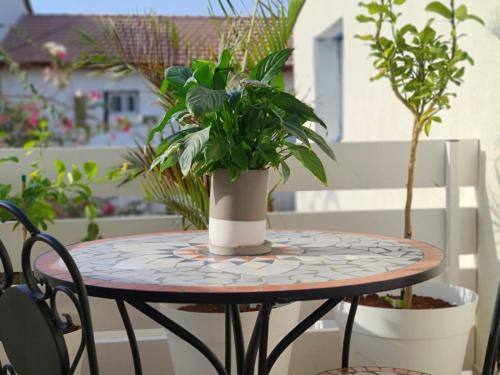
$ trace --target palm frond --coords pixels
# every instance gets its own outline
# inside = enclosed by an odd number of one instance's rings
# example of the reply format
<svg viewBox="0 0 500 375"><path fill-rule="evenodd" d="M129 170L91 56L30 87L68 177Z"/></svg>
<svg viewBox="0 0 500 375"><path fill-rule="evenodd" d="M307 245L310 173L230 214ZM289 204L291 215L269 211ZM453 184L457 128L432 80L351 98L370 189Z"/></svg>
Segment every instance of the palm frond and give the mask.
<svg viewBox="0 0 500 375"><path fill-rule="evenodd" d="M208 177L203 178L190 174L186 176L182 176L179 167L175 166L160 173L159 167L150 171L150 165L156 156L154 149L150 144L145 147L137 144L135 148L129 150L124 157L129 166L126 174L120 184L123 185L138 177L142 178L142 186L147 198L151 201L164 204L169 213L177 214L182 217L185 230L192 226L198 229L207 229L208 225L209 203L209 182Z"/></svg>
<svg viewBox="0 0 500 375"><path fill-rule="evenodd" d="M229 48L236 52L235 56L239 58L242 71L250 70L260 60L271 53L288 47L296 22L306 0L255 0L255 5L251 14L238 14L232 0L218 0L219 8L225 16L227 22L221 39L225 43L224 47Z"/></svg>
<svg viewBox="0 0 500 375"><path fill-rule="evenodd" d="M176 25L167 18L152 14L141 16L115 16L103 17L98 20L98 30L94 33L80 31L80 41L84 47L84 51L76 63L81 68L104 69L118 75L124 75L132 72L136 72L144 76L158 91L161 86L165 67L175 64L180 58L182 61L191 59L190 46L188 42L181 46L179 42L179 35Z"/></svg>

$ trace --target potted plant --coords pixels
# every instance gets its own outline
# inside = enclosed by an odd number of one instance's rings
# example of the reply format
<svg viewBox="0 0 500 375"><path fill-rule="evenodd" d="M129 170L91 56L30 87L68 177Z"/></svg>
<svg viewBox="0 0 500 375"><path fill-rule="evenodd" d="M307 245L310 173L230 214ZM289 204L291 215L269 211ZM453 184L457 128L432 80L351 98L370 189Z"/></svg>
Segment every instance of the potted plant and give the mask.
<svg viewBox="0 0 500 375"><path fill-rule="evenodd" d="M420 30L412 24L400 25L400 7L406 0L379 0L369 3L360 3L366 12L357 17L358 22L374 24L374 32L357 37L369 43L377 73L373 79L387 78L396 97L413 114L412 136L407 179L407 191L404 221L404 238L412 239L411 211L414 175L418 143L422 132L429 136L432 124L442 122L438 112L450 108L450 99L456 95L451 90L452 85L461 85L466 62L473 63L472 58L458 46L459 35L456 27L468 20L483 21L470 13L465 5L455 6L455 0L450 0L449 6L437 1L430 2L426 7L427 11L435 13L450 26L449 35L440 35L433 26L434 19L430 18ZM440 283L426 283L415 287L415 296L411 287L403 290L400 296L376 295L361 299L361 305L358 309L353 335L353 363L358 360L366 365L376 364L413 369L434 374L460 374L469 334L472 327L478 296L472 291L456 286ZM337 311L337 319L344 328L350 304L345 302Z"/></svg>
<svg viewBox="0 0 500 375"><path fill-rule="evenodd" d="M227 48L221 52L218 62L194 60L190 67L175 66L167 68L165 75L167 84L173 87L178 104L169 111L162 123L153 130L152 134L163 131L168 122L175 122L181 126L181 130L166 137L157 148L157 157L150 168L160 167L161 171L178 164L183 175L194 174L200 176L211 173L209 232L210 252L224 255L254 255L269 252L271 247L265 240L267 183L268 169L273 168L279 169L285 182L291 173L286 160L293 156L316 177L326 184L326 173L320 160L313 150L311 143L316 143L330 158L335 159L333 151L321 136L306 125L308 121L315 122L326 128L325 124L310 107L273 83L292 53L292 49L287 48L267 55L245 76L233 75L232 54ZM301 143L294 143L292 137L296 138Z"/></svg>
<svg viewBox="0 0 500 375"><path fill-rule="evenodd" d="M334 153L321 136L305 125L308 120L324 125L311 108L273 83L293 51L287 48L270 54L262 59L247 76L233 75L232 56L229 50L223 50L217 63L195 60L190 67L169 67L165 74L168 85L172 86L178 103L153 133L162 131L169 121L175 121L181 126L179 131L165 138L157 148L157 157L151 167L165 170L179 163L180 171L186 176L211 174L209 233L210 251L217 254L230 255L254 255L270 251L270 244L265 242L265 220L267 196L267 176L269 168L279 168L284 180L288 178L290 171L286 160L290 157L295 157L320 180L326 184L326 175L323 165L312 149L311 141L315 143L334 160ZM161 305L165 314L185 326L189 327L219 355L223 354L224 338L221 334L224 330L223 307L207 306L214 314L210 314L199 306L192 307L169 305ZM271 318L276 320L277 325L270 335L271 347L281 339L299 318L300 304L295 303L275 308ZM207 366L206 360L199 355L197 361L187 360L179 353L191 353L184 343L172 337L169 342L176 373L196 373ZM248 340L256 318L256 309L242 312L243 335ZM276 371L287 374L289 361L285 355ZM294 144L292 137L302 142Z"/></svg>

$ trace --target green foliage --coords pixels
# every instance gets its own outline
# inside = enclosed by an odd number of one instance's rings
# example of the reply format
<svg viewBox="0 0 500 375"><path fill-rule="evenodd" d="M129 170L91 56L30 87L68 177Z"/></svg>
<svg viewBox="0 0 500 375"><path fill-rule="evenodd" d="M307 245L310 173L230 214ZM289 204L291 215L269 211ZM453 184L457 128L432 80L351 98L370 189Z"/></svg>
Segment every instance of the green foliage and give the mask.
<svg viewBox="0 0 500 375"><path fill-rule="evenodd" d="M8 184L0 184L0 199L11 201L23 209L36 226L46 230L49 223L53 223L63 208L69 204L79 207L84 211L86 217L89 222L86 240L96 239L99 234L99 229L95 221L97 214L97 208L93 199L90 184L95 183L94 175L83 172L78 166L72 165L70 170L61 160L56 160L54 165L58 176L54 179L49 178L44 171L38 168L38 162L35 162L35 169L27 176L22 176L23 187L21 192L12 194L13 188ZM9 213L3 212L0 215L0 221L4 222L10 219ZM85 168L92 170L97 170L97 164L88 161Z"/></svg>
<svg viewBox="0 0 500 375"><path fill-rule="evenodd" d="M433 123L441 123L441 119L437 114L444 109L450 109L450 97L457 96L451 89L452 85L459 86L463 81L466 63L474 64L472 59L458 44L457 27L466 20L472 20L484 24L480 18L469 13L467 7L463 4L455 8L455 0L450 0L449 6L439 1L432 1L426 6L425 10L437 15L448 23L450 30L447 36L439 34L433 26L435 20L431 17L421 29L410 23L401 25L400 18L402 14L398 8L406 0L379 0L360 4L366 12L357 16L357 20L362 23L373 23L373 33L356 36L369 44L376 73L372 80L384 79L388 80L397 99L412 113L414 118L406 188L406 194L404 233L405 238L412 238L413 232L411 215L415 167L418 143L422 130L428 137ZM403 290L401 299L385 298L394 308L411 308L412 300L412 288L408 287Z"/></svg>
<svg viewBox="0 0 500 375"><path fill-rule="evenodd" d="M420 30L413 24L401 24L400 19L401 14L397 8L405 1L379 0L359 5L365 9L364 14L360 14L357 18L359 22L373 23L374 28L372 33L365 35L357 35L358 38L368 42L373 60L373 65L377 72L372 80L388 79L396 96L417 119L418 134L423 130L428 136L433 123L441 122L437 113L444 109L450 108L450 100L455 94L451 89L452 84L457 86L462 83L466 63L474 64L472 58L458 46L457 28L463 21L472 20L483 23L480 18L469 13L465 4L455 7L454 0L451 0L448 6L438 1L432 1L425 7L427 11L438 15L446 20L451 27L448 35L440 35L434 27L434 19L430 18Z"/></svg>
<svg viewBox="0 0 500 375"><path fill-rule="evenodd" d="M280 74L286 62L292 53L292 49L284 49L270 54L257 63L248 77L235 76L230 78L229 73L235 70L231 62L231 55L227 49L222 52L217 64L208 61L194 60L190 68L183 67L170 68L166 70L166 80L173 89L173 96L177 98L178 103L175 107L175 112L169 111L163 120L161 126L154 129L152 133L159 132L169 123L175 122L181 125L181 130L169 136L159 145L153 166L170 167L178 160L181 172L185 176L192 172L196 175L201 176L220 168L229 170L233 180L238 178L240 170L278 168L291 156L298 160L322 182L326 184L326 174L320 159L313 153L309 140L316 141L329 157L334 159L334 153L321 136L305 126L308 121L315 122L326 128L324 123L309 106L272 84L273 79ZM287 141L291 137L295 137L304 143L299 146ZM285 171L284 178L289 175ZM191 77L186 74L192 72Z"/></svg>

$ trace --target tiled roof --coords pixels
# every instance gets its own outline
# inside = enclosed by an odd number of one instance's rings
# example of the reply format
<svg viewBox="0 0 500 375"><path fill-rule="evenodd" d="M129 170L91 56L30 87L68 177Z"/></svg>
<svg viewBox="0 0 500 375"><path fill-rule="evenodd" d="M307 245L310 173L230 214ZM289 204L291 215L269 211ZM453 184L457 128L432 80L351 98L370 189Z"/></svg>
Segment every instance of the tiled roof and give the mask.
<svg viewBox="0 0 500 375"><path fill-rule="evenodd" d="M83 48L80 40L79 31L94 33L101 28L101 22L103 18L115 21L118 25L121 20L129 20L133 28L143 27L147 22L141 23L144 17L138 16L123 16L63 15L25 15L7 35L1 46L6 49L15 60L23 64L45 64L49 62L49 56L39 47L47 42L52 41L65 45L67 49L68 59L73 60L82 52ZM224 19L215 17L170 16L167 20L175 25L178 35L179 50L183 51L188 44L190 51L189 58L209 58L218 50L219 42L218 28L223 25ZM146 51L151 41L147 39L148 33L141 33L128 29L125 33L126 45L135 45L136 50L139 43ZM186 64L190 62L184 61L188 58L186 53L177 53L178 56L173 56L174 52L168 47L162 49L161 54L170 54L162 59L175 64ZM145 39L143 44L139 34Z"/></svg>

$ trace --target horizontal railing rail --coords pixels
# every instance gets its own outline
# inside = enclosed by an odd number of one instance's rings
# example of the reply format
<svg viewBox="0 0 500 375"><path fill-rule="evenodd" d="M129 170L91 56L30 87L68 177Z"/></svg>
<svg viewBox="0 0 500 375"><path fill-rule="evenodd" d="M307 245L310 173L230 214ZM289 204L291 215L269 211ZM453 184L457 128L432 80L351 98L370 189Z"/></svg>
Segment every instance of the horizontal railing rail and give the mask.
<svg viewBox="0 0 500 375"><path fill-rule="evenodd" d="M365 189L386 189L401 188L405 186L408 156L410 144L406 141L387 141L385 142L351 142L334 144L333 147L337 156L337 162L330 161L321 151L317 151L325 166L329 183L327 187L317 180L295 160L290 160L291 176L287 183L279 186L278 191L354 190ZM121 165L124 161L123 157L127 152L127 147L82 147L80 148L50 148L43 150L40 167L47 172L48 176L55 177L57 173L54 164L55 160L60 159L68 165L74 164L81 165L86 161L95 161L102 175L111 168ZM447 180L446 174L447 168L446 149L447 141L435 140L421 142L418 153L418 167L416 171L415 188L445 187ZM23 149L0 149L0 158L15 156L19 158L19 163L0 163L0 182L11 184L16 192L21 188L21 175L31 173L31 163L41 155L35 150L28 157ZM479 140L459 140L457 149L460 165L460 173L457 182L458 186L476 186L478 177L478 162ZM116 183L106 183L94 186L95 196L143 196L140 181L134 181L116 190ZM273 171L270 180L270 187L279 180L279 175Z"/></svg>

